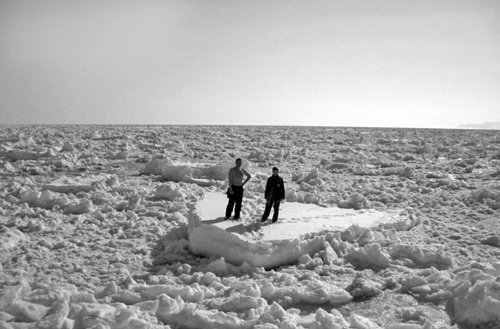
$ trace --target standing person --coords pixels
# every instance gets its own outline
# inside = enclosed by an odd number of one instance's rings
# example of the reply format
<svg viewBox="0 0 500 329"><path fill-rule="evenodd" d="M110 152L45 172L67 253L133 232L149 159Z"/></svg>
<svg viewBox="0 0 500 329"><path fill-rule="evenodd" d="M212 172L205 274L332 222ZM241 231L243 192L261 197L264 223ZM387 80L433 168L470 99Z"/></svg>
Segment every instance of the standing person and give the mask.
<svg viewBox="0 0 500 329"><path fill-rule="evenodd" d="M240 218L240 214L243 195L243 187L251 178L251 176L245 169L241 168L242 163L242 159L238 158L235 162L235 167L231 168L228 173L229 183L229 187L227 193L229 200L226 209L225 220L229 219L233 210L233 206L235 208L234 219L237 220ZM246 176L246 178L243 182L243 176Z"/></svg>
<svg viewBox="0 0 500 329"><path fill-rule="evenodd" d="M265 191L266 205L264 213L262 217L262 222L265 222L267 220L272 207L274 210L272 222L276 222L278 218L279 214L279 209L280 203L285 197L285 192L283 179L279 175L279 171L277 167L272 167L272 176L267 179Z"/></svg>

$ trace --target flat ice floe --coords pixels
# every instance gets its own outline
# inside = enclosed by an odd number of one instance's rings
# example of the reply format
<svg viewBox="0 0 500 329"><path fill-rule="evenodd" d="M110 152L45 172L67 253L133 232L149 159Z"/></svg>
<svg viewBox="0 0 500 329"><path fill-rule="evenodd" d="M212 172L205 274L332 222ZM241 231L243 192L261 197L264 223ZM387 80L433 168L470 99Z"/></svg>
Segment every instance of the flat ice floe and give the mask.
<svg viewBox="0 0 500 329"><path fill-rule="evenodd" d="M309 204L294 202L283 202L280 207L279 219L276 223L272 223L270 218L259 226L261 235L259 240L263 241L296 239L307 233L317 233L323 231L343 230L353 225L358 225L364 227L374 227L380 224L392 223L402 219L399 211L393 209L386 212L369 209L353 210L355 209L344 209L335 207L331 208L323 207L313 204ZM198 210L201 216L202 222L209 223L229 232L235 233L243 230L237 228L245 225L240 222L232 220L228 220L224 221L222 217L227 203L227 199L225 194L214 192L207 192L203 200L198 203ZM257 224L261 223L260 218L251 219Z"/></svg>
<svg viewBox="0 0 500 329"><path fill-rule="evenodd" d="M266 223L261 223L259 218L254 218L255 223L249 222L244 223L232 220L225 220L219 215L224 211L227 201L226 196L221 193L208 192L197 207L197 213L190 217L189 244L190 249L193 253L205 256L218 256L238 265L245 263L255 266L261 266L267 268L273 268L283 265L293 263L306 254L311 256L324 249L325 237L317 234L321 232L344 230L352 225L371 227L394 222L402 218L397 211L387 212L372 210L360 210L333 208L326 208L315 205L290 202L281 205L280 218L276 223L271 223L270 218Z"/></svg>

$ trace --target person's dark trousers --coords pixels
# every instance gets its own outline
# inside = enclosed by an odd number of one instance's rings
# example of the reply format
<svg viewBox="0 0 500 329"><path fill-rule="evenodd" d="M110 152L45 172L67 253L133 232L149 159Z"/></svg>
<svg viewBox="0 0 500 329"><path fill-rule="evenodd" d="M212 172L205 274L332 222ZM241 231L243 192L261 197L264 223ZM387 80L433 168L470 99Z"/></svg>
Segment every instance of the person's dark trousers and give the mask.
<svg viewBox="0 0 500 329"><path fill-rule="evenodd" d="M276 222L278 218L279 214L280 199L274 200L276 199L270 199L268 200L267 200L265 209L264 213L262 217L262 221L266 221L268 218L272 207L274 210L272 222Z"/></svg>
<svg viewBox="0 0 500 329"><path fill-rule="evenodd" d="M232 212L234 207L235 214L234 215L235 220L240 218L240 215L241 209L243 194L243 187L241 186L232 186L233 194L228 194L228 198L229 198L228 204L226 208L226 218L230 218Z"/></svg>

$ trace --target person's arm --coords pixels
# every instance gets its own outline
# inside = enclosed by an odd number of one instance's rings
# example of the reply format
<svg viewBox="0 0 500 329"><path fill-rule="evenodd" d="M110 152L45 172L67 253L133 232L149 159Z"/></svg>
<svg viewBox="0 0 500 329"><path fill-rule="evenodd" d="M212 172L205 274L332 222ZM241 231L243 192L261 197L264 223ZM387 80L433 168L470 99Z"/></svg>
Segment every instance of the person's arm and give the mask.
<svg viewBox="0 0 500 329"><path fill-rule="evenodd" d="M245 181L242 184L243 187L251 178L251 175L244 169L242 167L242 171L246 177Z"/></svg>
<svg viewBox="0 0 500 329"><path fill-rule="evenodd" d="M271 178L268 178L266 184L265 191L264 195L265 193L265 199L267 200L271 191L272 186L271 182Z"/></svg>
<svg viewBox="0 0 500 329"><path fill-rule="evenodd" d="M233 184L233 169L230 169L228 173L228 180L229 190L230 194L233 194L232 186Z"/></svg>
<svg viewBox="0 0 500 329"><path fill-rule="evenodd" d="M280 193L281 191L282 200L286 199L285 198L285 193L284 182L282 178L281 180L281 189Z"/></svg>

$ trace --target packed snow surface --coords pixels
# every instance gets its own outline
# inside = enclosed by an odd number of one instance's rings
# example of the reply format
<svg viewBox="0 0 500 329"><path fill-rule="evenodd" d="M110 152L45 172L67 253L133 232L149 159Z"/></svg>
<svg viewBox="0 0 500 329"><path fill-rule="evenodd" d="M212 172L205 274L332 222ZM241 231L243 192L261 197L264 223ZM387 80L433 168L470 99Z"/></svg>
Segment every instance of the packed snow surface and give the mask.
<svg viewBox="0 0 500 329"><path fill-rule="evenodd" d="M275 240L296 239L307 233L314 233L329 230L341 230L353 225L357 225L367 227L374 227L380 224L387 224L403 219L399 214L397 209L389 211L380 211L372 209L364 209L360 210L348 209L344 209L336 207L322 207L315 204L307 204L296 202L281 203L279 221L272 225L270 219L264 223L260 222L259 217L254 218L254 222L259 224L260 234L259 240ZM204 199L199 202L198 209L202 221L208 222L229 232L244 232L246 228L243 224L237 221L229 220L224 220L221 214L224 210L227 203L227 199L225 194L217 192L209 192L205 194Z"/></svg>
<svg viewBox="0 0 500 329"><path fill-rule="evenodd" d="M500 328L500 137L496 131L350 128L155 126L3 126L0 130L0 328L278 328L437 329ZM239 156L252 177L245 188L241 220L224 220L228 171ZM264 206L264 187L273 166L279 167L286 186L286 201L282 204L278 223L260 222Z"/></svg>

